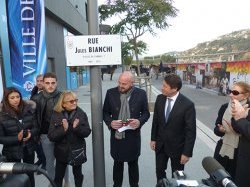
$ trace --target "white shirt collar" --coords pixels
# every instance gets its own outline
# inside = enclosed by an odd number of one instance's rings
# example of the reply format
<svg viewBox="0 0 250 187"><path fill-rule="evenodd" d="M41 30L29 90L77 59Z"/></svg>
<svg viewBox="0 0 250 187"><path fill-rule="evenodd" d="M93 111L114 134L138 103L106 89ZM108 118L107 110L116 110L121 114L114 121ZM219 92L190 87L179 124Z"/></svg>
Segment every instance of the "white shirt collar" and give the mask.
<svg viewBox="0 0 250 187"><path fill-rule="evenodd" d="M179 92L177 92L174 96L170 97L166 97L169 98L172 100L172 103L176 103L175 102L179 94Z"/></svg>

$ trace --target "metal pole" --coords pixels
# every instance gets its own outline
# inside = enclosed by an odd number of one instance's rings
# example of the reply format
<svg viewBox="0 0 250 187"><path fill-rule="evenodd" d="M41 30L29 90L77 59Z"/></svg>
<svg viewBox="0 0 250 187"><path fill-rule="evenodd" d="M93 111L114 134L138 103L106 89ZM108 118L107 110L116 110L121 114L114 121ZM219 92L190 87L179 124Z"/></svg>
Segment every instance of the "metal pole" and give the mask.
<svg viewBox="0 0 250 187"><path fill-rule="evenodd" d="M105 176L105 169L104 148L103 127L102 104L102 85L100 73L100 66L90 66L90 78L91 100L91 105L92 127L92 133L93 155L93 159L94 181L94 187L106 187ZM98 9L97 0L88 0L88 31L89 35L99 35Z"/></svg>

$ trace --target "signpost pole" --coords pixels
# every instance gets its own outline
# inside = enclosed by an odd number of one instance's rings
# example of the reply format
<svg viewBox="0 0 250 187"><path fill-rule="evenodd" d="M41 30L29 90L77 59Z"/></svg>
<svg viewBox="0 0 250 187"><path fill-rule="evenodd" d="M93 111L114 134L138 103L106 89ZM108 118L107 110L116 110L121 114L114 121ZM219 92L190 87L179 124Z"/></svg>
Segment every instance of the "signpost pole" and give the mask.
<svg viewBox="0 0 250 187"><path fill-rule="evenodd" d="M92 127L92 135L93 153L94 187L106 187L105 176L105 170L104 147L103 128L102 105L102 86L100 72L100 66L90 66L90 78L91 100L91 105ZM99 35L98 10L97 0L88 0L88 35Z"/></svg>

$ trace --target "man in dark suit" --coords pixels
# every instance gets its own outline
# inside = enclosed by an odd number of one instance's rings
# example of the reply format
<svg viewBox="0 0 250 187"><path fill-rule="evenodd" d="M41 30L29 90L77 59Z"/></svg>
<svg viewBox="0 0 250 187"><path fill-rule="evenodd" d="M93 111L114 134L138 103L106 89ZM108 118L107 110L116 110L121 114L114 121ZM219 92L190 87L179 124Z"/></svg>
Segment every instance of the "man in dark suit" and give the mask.
<svg viewBox="0 0 250 187"><path fill-rule="evenodd" d="M134 87L134 79L132 73L128 71L124 71L120 76L118 82L118 87L112 88L107 91L104 103L103 110L103 117L106 124L110 130L111 134L110 143L111 141L111 155L114 160L113 171L113 175L114 187L121 187L122 185L123 178L124 162L128 162L129 183L131 187L139 187L139 174L138 159L140 155L141 145L140 129L145 123L149 119L150 115L148 108L148 104L146 92L144 90Z"/></svg>
<svg viewBox="0 0 250 187"><path fill-rule="evenodd" d="M182 86L182 82L180 77L174 74L168 74L164 79L162 87L162 94L158 95L155 104L153 120L151 134L151 141L150 143L151 149L155 151L156 157L156 171L157 181L166 178L167 163L170 158L171 161L172 173L177 170L184 170L184 166L189 160L192 155L194 145L196 137L196 114L195 110L194 103L187 98L179 92Z"/></svg>

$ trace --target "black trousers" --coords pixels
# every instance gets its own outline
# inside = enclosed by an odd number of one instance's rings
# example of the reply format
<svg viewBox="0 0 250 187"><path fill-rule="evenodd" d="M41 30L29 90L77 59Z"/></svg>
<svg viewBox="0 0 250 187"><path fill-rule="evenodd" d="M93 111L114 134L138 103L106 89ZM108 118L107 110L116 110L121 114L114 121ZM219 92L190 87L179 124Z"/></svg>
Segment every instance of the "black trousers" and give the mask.
<svg viewBox="0 0 250 187"><path fill-rule="evenodd" d="M56 187L62 187L62 184L66 169L67 165L67 163L59 162L61 161L56 160L55 177L54 181L56 185ZM73 173L74 177L75 187L82 187L83 182L82 165L78 165L76 166L72 166L73 168Z"/></svg>
<svg viewBox="0 0 250 187"><path fill-rule="evenodd" d="M214 154L214 158L220 163L231 176L233 180L235 179L235 175L237 162L238 149L235 149L234 154L234 159L229 159L229 157L227 156L222 157L219 153L221 149L223 143L222 139L218 141L216 146Z"/></svg>
<svg viewBox="0 0 250 187"><path fill-rule="evenodd" d="M162 149L156 153L156 171L157 181L161 180L159 179L167 178L166 175L166 171L169 158L171 162L172 175L172 179L173 177L173 173L177 170L184 170L184 165L182 164L180 164L180 157L169 157L164 151L164 149Z"/></svg>
<svg viewBox="0 0 250 187"><path fill-rule="evenodd" d="M24 147L23 152L23 163L34 164L34 158L35 156L34 152L30 154L27 150L26 147ZM35 183L34 174L33 172L26 175L30 176L29 177L30 183L31 183L31 187L35 187ZM21 160L19 159L8 159L8 162L21 162Z"/></svg>
<svg viewBox="0 0 250 187"><path fill-rule="evenodd" d="M128 162L128 167L129 179L130 187L139 187L139 172L138 159L136 159L136 160ZM123 178L124 166L124 162L116 161L114 159L113 172L113 177L114 187L120 187L122 186Z"/></svg>

